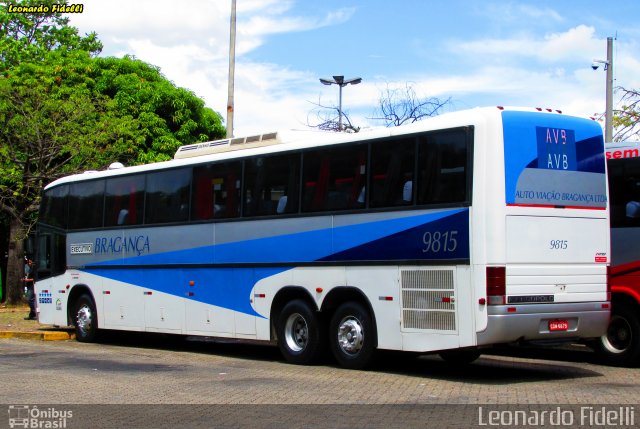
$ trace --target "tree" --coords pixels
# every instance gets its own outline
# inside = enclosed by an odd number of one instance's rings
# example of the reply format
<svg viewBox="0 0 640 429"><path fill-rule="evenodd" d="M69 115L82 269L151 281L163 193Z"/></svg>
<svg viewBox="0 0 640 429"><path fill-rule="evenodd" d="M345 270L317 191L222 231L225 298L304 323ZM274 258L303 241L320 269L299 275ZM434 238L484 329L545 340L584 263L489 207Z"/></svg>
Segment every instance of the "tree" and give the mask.
<svg viewBox="0 0 640 429"><path fill-rule="evenodd" d="M354 126L347 111L340 112L339 106L327 106L318 101L318 103L313 103L316 107L311 111L316 115L317 123L313 126L309 121L309 117L307 120L307 126L325 131L344 132L351 132L356 133L360 131L360 127ZM340 129L339 115L342 114L342 129Z"/></svg>
<svg viewBox="0 0 640 429"><path fill-rule="evenodd" d="M9 77L0 80L0 169L3 173L0 179L0 210L9 218L9 236L10 244L7 271L7 297L10 303L20 299L20 291L17 287L22 268L23 242L35 223L41 189L45 184L61 175L104 164L106 160L124 149L128 140L140 133L131 118L118 117L109 98L92 93L87 86L72 77L73 85L64 84L59 72L71 70L70 61L60 62L54 60L37 63L25 63L12 69ZM85 55L85 61L91 60Z"/></svg>
<svg viewBox="0 0 640 429"><path fill-rule="evenodd" d="M102 169L114 161L136 164L170 159L179 145L220 138L225 135L221 115L204 106L203 101L186 89L176 87L161 74L158 68L132 58L96 58L102 47L95 34L80 38L76 28L67 26L68 20L57 14L16 14L7 12L7 2L2 2L0 12L0 163L0 214L9 225L9 256L7 262L7 287L9 303L20 300L19 280L22 276L23 240L34 227L42 186L60 176L85 170ZM19 6L50 5L54 2L23 1Z"/></svg>
<svg viewBox="0 0 640 429"><path fill-rule="evenodd" d="M123 117L127 116L136 120L141 131L141 139L136 140L135 147L130 147L117 159L122 162L140 164L171 159L178 146L225 137L225 129L222 124L222 117L211 109L206 107L203 101L188 90L177 87L163 76L158 68L131 57L120 58L97 58L90 77L94 80L94 91L113 100L117 111Z"/></svg>
<svg viewBox="0 0 640 429"><path fill-rule="evenodd" d="M180 145L220 138L225 134L221 116L204 106L204 102L188 90L178 88L161 75L157 68L131 58L93 58L85 51L64 52L52 51L40 62L26 62L9 70L6 77L0 80L0 166L5 173L0 179L0 210L9 217L11 249L7 269L9 302L19 299L19 292L15 287L21 274L22 241L33 228L42 188L50 181L63 175L90 169L102 169L116 160L130 165L170 159Z"/></svg>
<svg viewBox="0 0 640 429"><path fill-rule="evenodd" d="M450 103L451 99L441 100L435 97L423 98L419 98L414 89L410 84L406 84L403 88L394 88L387 85L386 89L381 92L378 108L376 113L378 116L371 119L384 121L386 126L398 126L408 123L412 123L424 118L439 114L443 107Z"/></svg>
<svg viewBox="0 0 640 429"><path fill-rule="evenodd" d="M613 124L615 132L613 139L615 141L640 140L640 91L633 89L628 89L621 87L616 88L622 92L621 101L622 105L621 109L614 111Z"/></svg>
<svg viewBox="0 0 640 429"><path fill-rule="evenodd" d="M43 60L51 51L69 52L83 50L91 55L96 55L103 49L94 32L84 37L78 35L78 30L68 25L68 19L60 13L12 13L8 11L9 6L16 6L15 2L0 1L0 82L3 92L0 98L4 111L1 113L3 126L14 126L21 121L14 116L7 116L7 111L25 99L27 93L7 93L13 68L29 62ZM22 273L23 239L28 229L24 226L29 224L34 212L28 209L20 215L25 204L18 202L8 202L13 198L17 198L29 187L17 186L16 179L19 175L20 165L11 165L6 162L11 154L8 141L0 137L0 143L2 175L0 177L0 214L3 218L2 224L9 224L9 235L6 284L10 302L15 302L19 296L18 281ZM20 7L36 7L43 6L49 7L60 2L53 0L25 0L19 3Z"/></svg>

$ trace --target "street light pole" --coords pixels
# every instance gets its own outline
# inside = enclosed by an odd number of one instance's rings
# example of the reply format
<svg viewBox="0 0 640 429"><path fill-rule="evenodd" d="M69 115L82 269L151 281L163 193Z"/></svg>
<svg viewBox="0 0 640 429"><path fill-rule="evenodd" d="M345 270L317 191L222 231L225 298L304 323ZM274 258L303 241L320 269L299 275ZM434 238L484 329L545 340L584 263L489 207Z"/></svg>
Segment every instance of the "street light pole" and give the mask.
<svg viewBox="0 0 640 429"><path fill-rule="evenodd" d="M606 89L606 102L605 125L605 142L612 142L612 132L613 110L613 41L613 37L607 37L607 58L606 81L607 86Z"/></svg>
<svg viewBox="0 0 640 429"><path fill-rule="evenodd" d="M227 114L227 127L226 138L233 138L233 127L234 105L234 86L235 64L235 50L236 28L236 0L232 0L231 5L230 32L229 61L228 91Z"/></svg>
<svg viewBox="0 0 640 429"><path fill-rule="evenodd" d="M604 64L604 68L606 72L606 97L605 120L605 142L611 142L613 138L612 136L613 120L613 37L607 37L607 60L594 60L592 64L593 70L597 70L600 64Z"/></svg>
<svg viewBox="0 0 640 429"><path fill-rule="evenodd" d="M350 84L355 85L361 83L362 79L361 77L344 80L344 76L333 76L333 80L326 79L320 78L320 82L325 85L330 85L334 84L338 85L339 89L339 112L338 131L342 131L342 88Z"/></svg>
<svg viewBox="0 0 640 429"><path fill-rule="evenodd" d="M339 116L338 127L339 131L342 131L342 92L343 84L342 86L339 82L338 87L339 85ZM333 78L336 79L336 77Z"/></svg>

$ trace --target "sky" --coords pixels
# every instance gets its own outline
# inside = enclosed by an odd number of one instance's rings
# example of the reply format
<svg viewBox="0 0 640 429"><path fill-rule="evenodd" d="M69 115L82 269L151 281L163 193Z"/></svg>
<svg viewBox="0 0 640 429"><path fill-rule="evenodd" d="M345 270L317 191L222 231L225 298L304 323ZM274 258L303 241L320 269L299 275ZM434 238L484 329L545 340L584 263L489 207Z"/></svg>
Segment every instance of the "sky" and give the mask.
<svg viewBox="0 0 640 429"><path fill-rule="evenodd" d="M362 127L382 126L377 109L383 91L410 86L420 98L450 99L447 111L494 105L554 108L566 113L592 117L605 111L606 74L602 66L593 71L592 61L607 59L607 37L614 37L613 59L614 87L640 88L640 0L512 0L237 0L234 133L235 137L286 129L305 129L318 123L318 105L338 106L338 87L321 85L319 78L362 78L362 83L343 88L342 106L355 125ZM81 34L96 32L105 46L100 56L132 56L158 67L166 78L201 98L226 121L229 65L229 36L231 0L192 0L181 2L163 0L83 0L83 13L67 15ZM620 90L614 94L614 107L619 104Z"/></svg>

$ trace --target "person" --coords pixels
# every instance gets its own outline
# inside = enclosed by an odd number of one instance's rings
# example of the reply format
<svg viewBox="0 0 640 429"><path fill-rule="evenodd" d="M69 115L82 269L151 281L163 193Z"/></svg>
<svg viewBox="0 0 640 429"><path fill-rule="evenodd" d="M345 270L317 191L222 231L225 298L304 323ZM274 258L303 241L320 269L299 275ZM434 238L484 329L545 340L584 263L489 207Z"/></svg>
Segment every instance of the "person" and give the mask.
<svg viewBox="0 0 640 429"><path fill-rule="evenodd" d="M25 317L25 320L36 320L36 301L34 285L33 274L33 261L29 258L26 263L24 268L25 274L24 281L27 292L27 297L30 310L28 317Z"/></svg>

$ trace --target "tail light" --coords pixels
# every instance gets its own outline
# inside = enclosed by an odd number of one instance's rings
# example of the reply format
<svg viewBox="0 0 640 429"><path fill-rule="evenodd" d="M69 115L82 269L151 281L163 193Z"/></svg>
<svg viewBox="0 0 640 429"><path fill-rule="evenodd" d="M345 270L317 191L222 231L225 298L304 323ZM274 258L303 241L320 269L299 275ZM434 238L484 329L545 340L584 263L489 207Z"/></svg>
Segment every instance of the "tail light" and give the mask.
<svg viewBox="0 0 640 429"><path fill-rule="evenodd" d="M611 301L611 266L607 266L606 279L606 299L607 301Z"/></svg>
<svg viewBox="0 0 640 429"><path fill-rule="evenodd" d="M506 267L502 266L495 266L491 267L486 267L486 291L489 305L502 305L506 304Z"/></svg>

